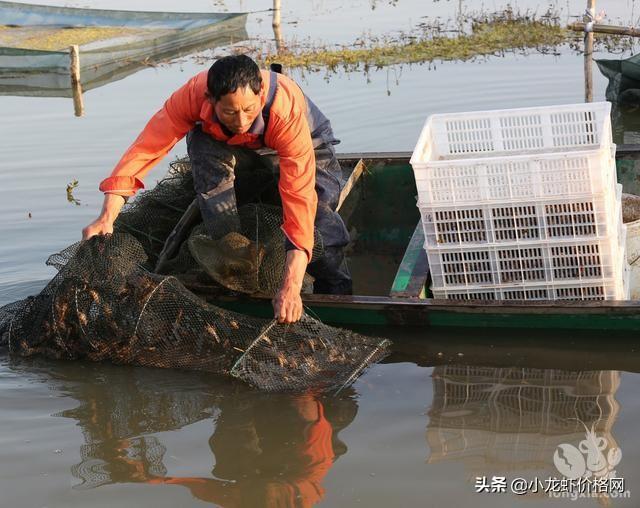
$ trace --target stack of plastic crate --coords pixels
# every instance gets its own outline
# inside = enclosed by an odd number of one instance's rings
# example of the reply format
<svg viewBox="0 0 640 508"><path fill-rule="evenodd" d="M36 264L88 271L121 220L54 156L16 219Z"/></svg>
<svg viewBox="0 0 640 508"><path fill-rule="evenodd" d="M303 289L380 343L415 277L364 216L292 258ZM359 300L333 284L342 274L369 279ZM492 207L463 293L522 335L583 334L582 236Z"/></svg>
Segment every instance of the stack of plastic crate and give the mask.
<svg viewBox="0 0 640 508"><path fill-rule="evenodd" d="M411 159L414 171L432 281L431 291L436 298L502 300L607 300L628 298L628 267L625 253L626 232L621 213L621 187L616 180L615 147L612 141L609 103L598 103L437 115L428 117Z"/></svg>

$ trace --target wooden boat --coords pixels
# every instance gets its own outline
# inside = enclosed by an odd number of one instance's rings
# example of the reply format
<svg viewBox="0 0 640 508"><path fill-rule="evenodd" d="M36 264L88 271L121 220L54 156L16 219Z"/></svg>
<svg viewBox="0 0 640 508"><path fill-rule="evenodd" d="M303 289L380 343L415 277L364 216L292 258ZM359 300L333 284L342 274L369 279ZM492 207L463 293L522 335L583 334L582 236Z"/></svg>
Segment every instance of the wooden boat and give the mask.
<svg viewBox="0 0 640 508"><path fill-rule="evenodd" d="M410 153L371 153L367 154L344 154L340 156L341 165L350 175L341 199L340 211L352 235L352 244L348 248L349 264L354 280L354 296L302 295L308 312L327 323L339 325L390 325L469 328L496 328L640 331L640 301L455 301L425 297L429 270L423 247L424 238L415 202L416 190L412 170L409 164ZM222 296L212 293L205 285L190 287L204 298L222 307L258 316L269 317L273 315L270 298L264 296ZM635 160L640 158L640 147L619 145L617 152L618 171L629 171Z"/></svg>

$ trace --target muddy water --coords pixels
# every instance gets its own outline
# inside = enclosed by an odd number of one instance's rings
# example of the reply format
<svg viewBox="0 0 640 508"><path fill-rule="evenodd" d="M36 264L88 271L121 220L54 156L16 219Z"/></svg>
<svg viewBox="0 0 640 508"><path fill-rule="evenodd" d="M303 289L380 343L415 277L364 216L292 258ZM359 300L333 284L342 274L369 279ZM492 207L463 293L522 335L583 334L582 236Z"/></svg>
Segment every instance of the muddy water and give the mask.
<svg viewBox="0 0 640 508"><path fill-rule="evenodd" d="M537 479L560 477L552 458L559 444L578 446L586 438L582 421L612 448L619 447L623 455L615 471L625 479L631 498L610 499L611 506L638 506L640 471L640 448L636 434L640 405L640 360L633 341L562 333L543 337L518 334L482 338L428 331L382 331L398 343L396 354L386 363L373 368L348 392L337 398L264 395L204 375L94 365L0 359L0 507L203 506L295 506L319 503L328 506L572 506L572 501L536 494L474 493L477 476ZM37 292L53 273L43 265L47 255L78 239L82 227L96 215L101 197L95 189L150 116L172 91L207 64L186 58L172 64L148 69L85 94L86 117L74 119L70 99L0 97L0 305ZM427 113L578 102L583 98L582 58L564 49L557 55L511 55L461 63L394 67L353 74L294 73L307 92L331 118L343 151L411 150ZM283 34L291 39L346 43L365 33L380 34L409 29L429 17L454 18L460 10L501 9L503 2L404 0L393 1L306 1L285 3L283 10ZM182 1L180 10L265 10L271 1ZM640 6L630 0L618 0L605 5L612 22L637 23ZM66 5L101 8L150 8L143 0L87 0ZM255 12L246 27L251 37L270 37L269 13ZM583 0L550 2L565 21L584 10ZM532 0L511 2L515 8L545 11L548 4ZM66 184L78 178L77 205L66 202ZM595 70L595 99L603 99L606 81ZM157 0L152 7L158 10L176 10L175 2ZM607 505L603 500L579 499L580 506ZM146 181L150 186L166 167L165 162ZM184 153L184 145L179 143L166 161Z"/></svg>
<svg viewBox="0 0 640 508"><path fill-rule="evenodd" d="M610 499L612 506L637 506L636 491L640 475L640 447L636 438L640 359L627 340L610 339L604 356L600 337L563 337L567 346L540 336L504 336L481 339L416 331L391 334L399 342L395 355L385 364L375 366L349 390L336 397L298 396L259 393L203 374L89 364L2 360L0 367L2 422L0 474L3 507L134 506L325 506L454 506L458 507L571 506L572 500L550 498L540 485L538 493L517 496L512 493L475 493L480 478L504 478L508 485L521 478L546 485L550 478L560 478L552 457L560 444L576 446L586 440L584 424L603 440L604 452L617 447L623 452L615 473L624 479L630 498ZM603 500L580 498L580 506L600 506Z"/></svg>

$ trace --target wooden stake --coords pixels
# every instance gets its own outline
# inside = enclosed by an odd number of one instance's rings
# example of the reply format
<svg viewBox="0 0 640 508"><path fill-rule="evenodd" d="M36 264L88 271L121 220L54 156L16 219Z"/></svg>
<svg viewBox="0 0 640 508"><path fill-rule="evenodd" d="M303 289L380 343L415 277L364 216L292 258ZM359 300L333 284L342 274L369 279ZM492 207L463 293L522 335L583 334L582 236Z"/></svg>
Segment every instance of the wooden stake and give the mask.
<svg viewBox="0 0 640 508"><path fill-rule="evenodd" d="M72 45L70 48L70 71L72 94L73 92L74 110L75 116L83 116L84 112L82 89L80 77L80 70L79 49L78 45Z"/></svg>
<svg viewBox="0 0 640 508"><path fill-rule="evenodd" d="M593 75L592 71L593 55L593 32L591 31L585 32L584 41L584 64L585 86L585 102L593 102ZM594 22L595 18L595 0L587 0L587 13L585 16L585 23Z"/></svg>
<svg viewBox="0 0 640 508"><path fill-rule="evenodd" d="M276 47L278 54L281 50L283 45L281 29L281 0L273 0L273 17L272 26L274 31L274 35L276 44Z"/></svg>

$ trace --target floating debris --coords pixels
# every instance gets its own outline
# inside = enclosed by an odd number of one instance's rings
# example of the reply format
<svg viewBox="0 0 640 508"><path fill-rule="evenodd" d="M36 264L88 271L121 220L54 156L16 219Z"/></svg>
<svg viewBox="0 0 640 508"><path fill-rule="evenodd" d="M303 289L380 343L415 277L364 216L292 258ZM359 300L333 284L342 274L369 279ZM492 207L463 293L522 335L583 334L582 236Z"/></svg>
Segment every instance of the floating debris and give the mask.
<svg viewBox="0 0 640 508"><path fill-rule="evenodd" d="M78 206L82 203L74 197L73 194L74 189L78 188L79 183L77 179L76 179L71 182L67 184L66 189L67 201L74 204Z"/></svg>

